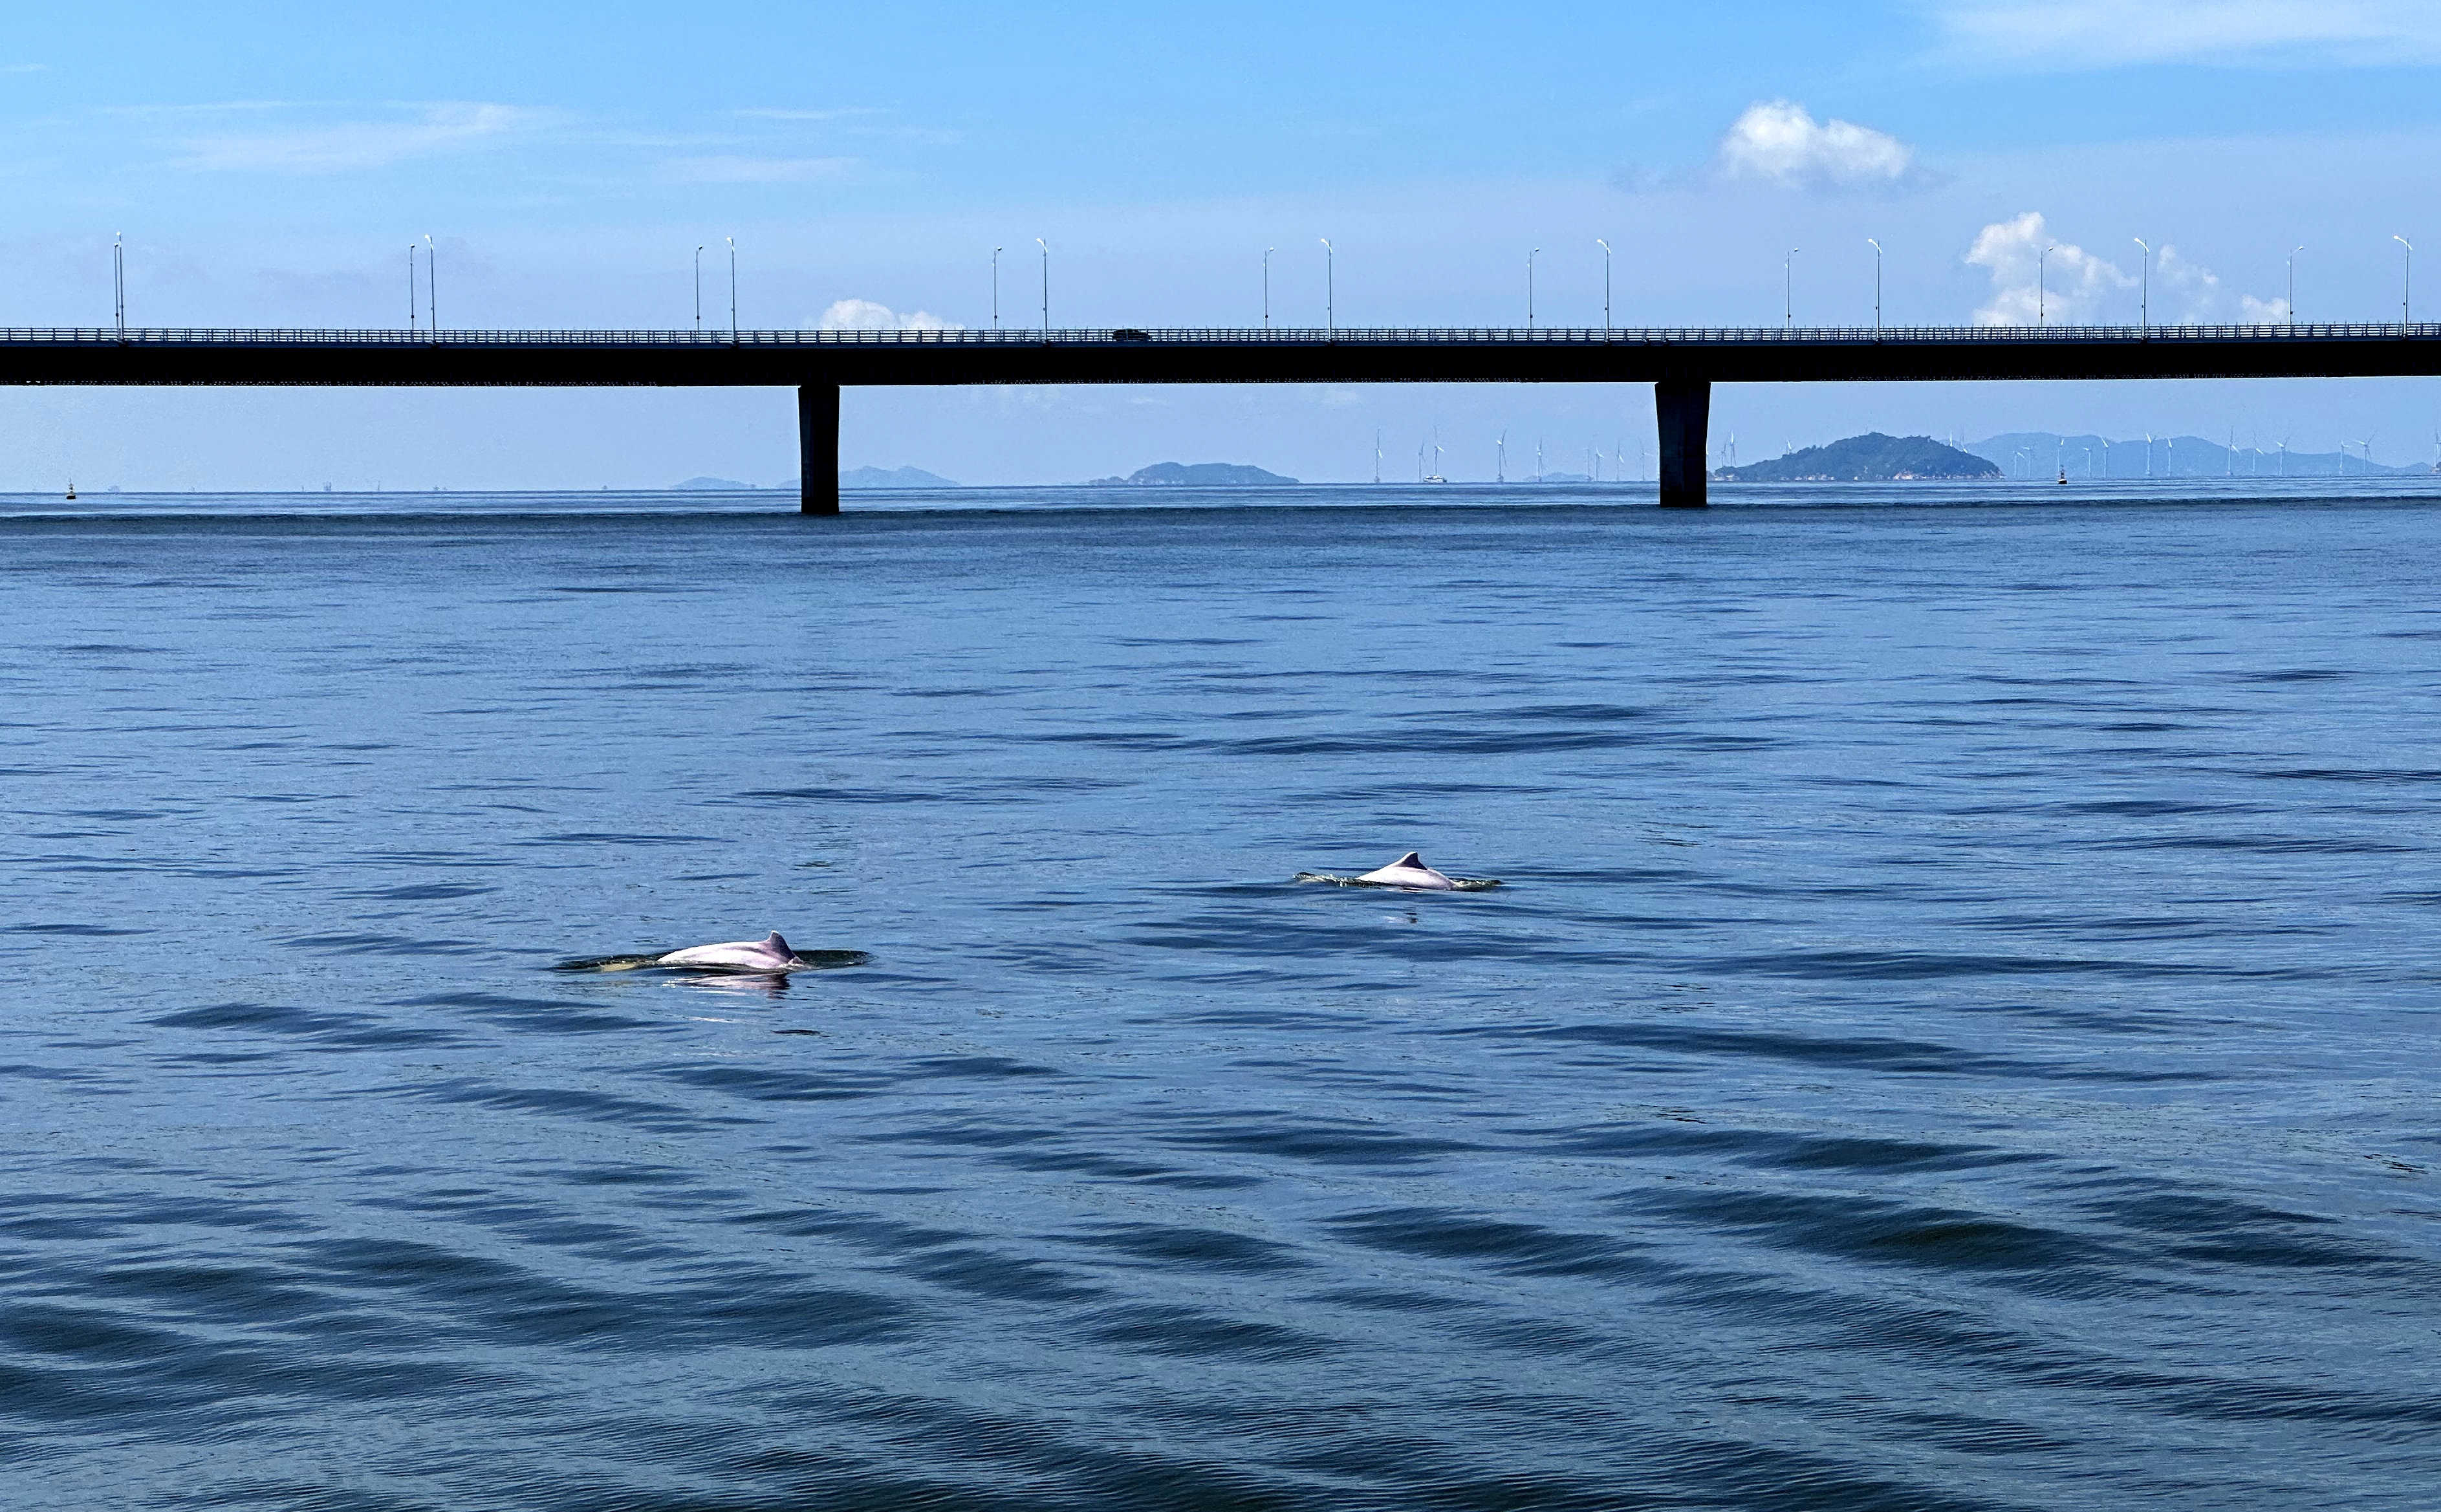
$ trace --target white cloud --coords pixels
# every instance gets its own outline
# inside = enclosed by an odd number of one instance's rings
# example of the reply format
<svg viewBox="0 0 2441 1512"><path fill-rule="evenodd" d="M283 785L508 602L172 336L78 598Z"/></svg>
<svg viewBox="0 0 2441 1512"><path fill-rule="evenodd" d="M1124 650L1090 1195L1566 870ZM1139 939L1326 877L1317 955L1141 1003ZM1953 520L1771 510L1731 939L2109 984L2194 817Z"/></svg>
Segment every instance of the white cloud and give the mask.
<svg viewBox="0 0 2441 1512"><path fill-rule="evenodd" d="M1963 261L1989 270L1993 287L1991 301L1974 313L1974 323L1984 326L2032 326L2042 320L2061 324L2097 323L2110 296L2137 287L2138 278L2073 244L2052 243L2040 213L2029 211L2010 221L1986 225L1978 235Z"/></svg>
<svg viewBox="0 0 2441 1512"><path fill-rule="evenodd" d="M2217 275L2183 257L2173 244L2163 243L2153 261L2151 277L2151 302L2154 318L2194 323L2209 323L2223 315L2229 307Z"/></svg>
<svg viewBox="0 0 2441 1512"><path fill-rule="evenodd" d="M2158 63L2244 63L2269 66L2348 64L2395 65L2441 62L2441 7L2431 0L1928 0L1933 21L1944 38L1944 53L1956 60L2067 71Z"/></svg>
<svg viewBox="0 0 2441 1512"><path fill-rule="evenodd" d="M2041 213L2028 211L2012 220L1984 225L1964 257L1965 263L1988 269L1994 289L1989 302L1974 313L1975 324L1990 326L2053 324L2131 323L2141 314L2145 279L2142 266L2135 273L2071 243L2053 242ZM2152 255L2149 278L2149 318L2157 324L2204 324L2225 322L2233 316L2233 300L2218 276L2164 242ZM2235 317L2249 323L2276 323L2286 318L2286 302L2240 295L2234 300ZM2130 246L2140 264L2143 249Z"/></svg>
<svg viewBox="0 0 2441 1512"><path fill-rule="evenodd" d="M919 310L901 315L877 301L856 298L837 300L825 310L816 324L818 329L828 331L938 331L960 330L964 327Z"/></svg>
<svg viewBox="0 0 2441 1512"><path fill-rule="evenodd" d="M1724 176L1760 179L1786 188L1849 189L1902 187L1917 178L1913 149L1890 135L1838 119L1817 122L1800 103L1781 99L1751 104L1730 127L1718 145L1716 164Z"/></svg>
<svg viewBox="0 0 2441 1512"><path fill-rule="evenodd" d="M557 113L498 103L442 102L410 107L389 119L341 121L292 128L211 132L180 138L173 166L203 171L309 174L342 172L388 167L410 159L479 148L539 131L562 119ZM247 109L280 108L248 104Z"/></svg>

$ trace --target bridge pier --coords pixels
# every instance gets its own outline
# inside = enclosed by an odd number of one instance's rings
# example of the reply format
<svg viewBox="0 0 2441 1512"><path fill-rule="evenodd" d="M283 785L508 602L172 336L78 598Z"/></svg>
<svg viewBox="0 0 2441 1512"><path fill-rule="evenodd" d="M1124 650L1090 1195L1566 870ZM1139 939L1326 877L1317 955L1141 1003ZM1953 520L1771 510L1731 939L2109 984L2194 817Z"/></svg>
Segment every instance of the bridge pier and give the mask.
<svg viewBox="0 0 2441 1512"><path fill-rule="evenodd" d="M1663 379L1654 384L1659 447L1659 505L1666 508L1701 508L1707 505L1707 472L1709 386L1709 380Z"/></svg>
<svg viewBox="0 0 2441 1512"><path fill-rule="evenodd" d="M836 515L841 511L838 479L841 389L837 384L802 385L797 391L801 472L801 513L810 515Z"/></svg>

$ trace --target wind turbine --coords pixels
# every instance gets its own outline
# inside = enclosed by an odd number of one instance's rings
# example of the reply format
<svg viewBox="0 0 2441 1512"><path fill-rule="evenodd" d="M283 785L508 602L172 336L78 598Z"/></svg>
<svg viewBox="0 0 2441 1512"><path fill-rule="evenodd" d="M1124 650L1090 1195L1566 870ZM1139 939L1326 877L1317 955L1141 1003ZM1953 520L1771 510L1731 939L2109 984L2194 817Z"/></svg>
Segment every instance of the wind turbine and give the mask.
<svg viewBox="0 0 2441 1512"><path fill-rule="evenodd" d="M2146 446L2145 468L2144 476L2148 478L2153 476L2152 461L2152 456L2154 437L2148 431L2145 435Z"/></svg>
<svg viewBox="0 0 2441 1512"><path fill-rule="evenodd" d="M2286 475L2286 465L2288 453L2290 440L2293 433L2285 434L2281 440L2279 448L2280 459L2280 469L2279 476L2285 478Z"/></svg>
<svg viewBox="0 0 2441 1512"><path fill-rule="evenodd" d="M2432 472L2436 474L2441 474L2441 431L2436 431L2434 439L2435 449Z"/></svg>
<svg viewBox="0 0 2441 1512"><path fill-rule="evenodd" d="M1505 483L1505 457L1506 430L1504 429L1496 440L1496 482Z"/></svg>
<svg viewBox="0 0 2441 1512"><path fill-rule="evenodd" d="M2374 437L2369 435L2367 438L2360 440L2358 443L2362 453L2367 474L2370 475L2374 466L2371 457L2370 450L2371 442Z"/></svg>
<svg viewBox="0 0 2441 1512"><path fill-rule="evenodd" d="M1373 482L1377 484L1381 483L1381 463L1383 456L1382 439L1383 433L1377 428L1374 451L1374 472Z"/></svg>

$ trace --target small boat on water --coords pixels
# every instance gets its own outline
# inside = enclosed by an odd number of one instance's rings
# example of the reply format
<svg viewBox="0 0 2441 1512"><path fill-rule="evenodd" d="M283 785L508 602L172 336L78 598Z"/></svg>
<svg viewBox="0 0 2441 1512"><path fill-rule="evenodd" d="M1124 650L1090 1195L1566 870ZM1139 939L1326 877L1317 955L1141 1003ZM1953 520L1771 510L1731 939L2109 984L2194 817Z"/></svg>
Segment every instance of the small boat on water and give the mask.
<svg viewBox="0 0 2441 1512"><path fill-rule="evenodd" d="M69 482L65 496L67 500L74 501L78 496L72 478Z"/></svg>

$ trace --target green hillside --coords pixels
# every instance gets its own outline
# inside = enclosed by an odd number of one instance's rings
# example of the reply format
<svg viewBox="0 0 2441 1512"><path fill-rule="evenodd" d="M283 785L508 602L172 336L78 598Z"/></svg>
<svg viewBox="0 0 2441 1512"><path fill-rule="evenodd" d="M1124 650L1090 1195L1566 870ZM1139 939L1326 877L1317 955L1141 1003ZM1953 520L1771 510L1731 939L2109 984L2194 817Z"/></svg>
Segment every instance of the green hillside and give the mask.
<svg viewBox="0 0 2441 1512"><path fill-rule="evenodd" d="M1874 432L1804 449L1779 458L1712 472L1712 479L1725 482L1871 481L1990 478L2001 477L2001 469L1992 461L1921 436L1899 438Z"/></svg>

